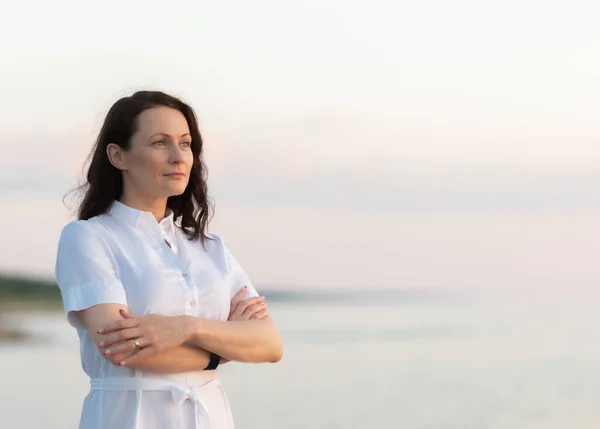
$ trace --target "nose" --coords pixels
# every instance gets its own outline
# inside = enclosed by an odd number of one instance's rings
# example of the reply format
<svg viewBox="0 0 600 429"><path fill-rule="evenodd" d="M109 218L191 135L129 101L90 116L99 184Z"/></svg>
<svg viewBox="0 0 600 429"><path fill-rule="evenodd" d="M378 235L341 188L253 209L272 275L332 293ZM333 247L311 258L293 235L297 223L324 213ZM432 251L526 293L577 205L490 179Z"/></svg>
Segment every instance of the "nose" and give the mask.
<svg viewBox="0 0 600 429"><path fill-rule="evenodd" d="M176 164L180 164L184 162L184 158L183 151L181 148L176 145L172 145L171 148L169 159L170 163Z"/></svg>

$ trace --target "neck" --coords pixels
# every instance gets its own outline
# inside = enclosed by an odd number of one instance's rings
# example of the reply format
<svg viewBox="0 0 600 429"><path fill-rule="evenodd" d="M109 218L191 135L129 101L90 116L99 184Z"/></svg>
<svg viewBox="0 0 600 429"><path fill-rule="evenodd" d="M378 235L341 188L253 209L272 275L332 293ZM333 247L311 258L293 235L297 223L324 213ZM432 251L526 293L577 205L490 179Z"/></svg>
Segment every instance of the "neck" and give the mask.
<svg viewBox="0 0 600 429"><path fill-rule="evenodd" d="M165 218L167 203L167 198L162 198L158 199L154 198L145 198L139 195L133 195L129 191L129 193L124 190L122 195L119 201L123 204L138 210L152 213L158 222Z"/></svg>

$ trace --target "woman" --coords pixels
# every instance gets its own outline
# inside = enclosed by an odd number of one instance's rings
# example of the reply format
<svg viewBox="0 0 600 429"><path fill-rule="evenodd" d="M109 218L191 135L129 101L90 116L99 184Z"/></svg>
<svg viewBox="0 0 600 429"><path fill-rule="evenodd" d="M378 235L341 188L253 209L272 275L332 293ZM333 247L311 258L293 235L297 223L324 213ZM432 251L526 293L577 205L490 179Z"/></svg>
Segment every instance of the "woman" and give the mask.
<svg viewBox="0 0 600 429"><path fill-rule="evenodd" d="M234 428L229 405L220 386L217 367L229 361L256 362L278 362L283 354L280 338L264 302L219 236L207 233L210 209L202 151L203 143L193 110L180 100L161 92L141 91L117 101L109 111L92 152L84 197L79 207L78 219L64 226L58 245L56 273L69 323L76 328L79 336L82 365L91 382L91 389L84 401L80 423L80 429L163 429Z"/></svg>

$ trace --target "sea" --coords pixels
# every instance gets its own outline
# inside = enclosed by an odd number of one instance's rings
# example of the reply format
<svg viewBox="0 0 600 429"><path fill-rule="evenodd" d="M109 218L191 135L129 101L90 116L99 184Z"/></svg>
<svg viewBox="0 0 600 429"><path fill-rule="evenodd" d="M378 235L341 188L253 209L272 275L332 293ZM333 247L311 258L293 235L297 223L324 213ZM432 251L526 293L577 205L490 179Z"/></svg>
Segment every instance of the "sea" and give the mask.
<svg viewBox="0 0 600 429"><path fill-rule="evenodd" d="M424 289L352 290L326 292L296 291L265 293L284 342L284 357L279 363L259 364L230 363L220 368L223 385L229 397L238 429L579 429L600 429L600 358L598 292L587 290L497 290L493 291L477 290ZM30 334L25 341L0 343L0 429L77 429L82 401L88 390L88 381L80 367L77 335L59 311L30 312L5 314L11 324Z"/></svg>

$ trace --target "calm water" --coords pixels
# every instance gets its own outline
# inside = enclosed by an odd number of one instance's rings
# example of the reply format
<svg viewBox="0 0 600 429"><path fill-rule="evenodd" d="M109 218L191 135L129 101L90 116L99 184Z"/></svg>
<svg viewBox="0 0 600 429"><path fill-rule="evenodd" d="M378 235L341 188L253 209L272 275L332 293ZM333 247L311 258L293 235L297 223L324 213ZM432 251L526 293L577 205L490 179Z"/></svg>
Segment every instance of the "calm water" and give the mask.
<svg viewBox="0 0 600 429"><path fill-rule="evenodd" d="M422 295L395 292L355 296L351 299L302 299L274 302L270 305L284 338L285 358L277 365L230 364L222 369L222 377L233 407L238 429L374 428L447 429L559 429L567 428L588 429L600 427L600 347L597 334L600 318L594 313L598 296L580 291L576 293L501 294L480 296L466 294ZM87 381L80 368L76 333L66 323L62 314L45 313L14 317L13 321L34 333L34 338L24 343L0 345L0 428L39 429L77 428L81 403L88 389Z"/></svg>

